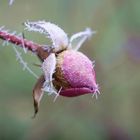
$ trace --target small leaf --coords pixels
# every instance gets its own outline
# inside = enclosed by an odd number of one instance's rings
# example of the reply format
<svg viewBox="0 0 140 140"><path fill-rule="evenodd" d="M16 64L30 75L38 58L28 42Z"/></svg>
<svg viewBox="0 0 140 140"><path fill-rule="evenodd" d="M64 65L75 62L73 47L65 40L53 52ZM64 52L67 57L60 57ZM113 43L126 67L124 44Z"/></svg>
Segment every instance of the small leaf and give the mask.
<svg viewBox="0 0 140 140"><path fill-rule="evenodd" d="M45 81L45 79L44 75L41 75L39 79L38 78L37 82L34 87L33 92L34 106L34 112L35 110L33 118L35 118L36 114L37 114L39 109L39 105L44 93L42 90L43 85Z"/></svg>
<svg viewBox="0 0 140 140"><path fill-rule="evenodd" d="M42 64L42 69L44 73L45 79L44 86L43 84L43 89L41 90L48 92L48 94L52 94L53 93L57 94L57 93L54 87L52 82L53 80L53 75L55 71L56 67L56 58L54 53L51 53L44 61Z"/></svg>
<svg viewBox="0 0 140 140"><path fill-rule="evenodd" d="M97 31L93 31L89 28L86 28L85 31L82 31L75 34L71 36L70 41L69 48L70 48L77 51L86 40L87 39L91 37L93 33L94 35L96 32Z"/></svg>
<svg viewBox="0 0 140 140"><path fill-rule="evenodd" d="M60 51L67 48L68 44L68 38L66 33L61 28L54 24L49 22L43 21L41 21L31 22L28 21L23 24L27 27L24 29L27 29L29 31L33 31L38 32L42 34L44 34L49 38L50 38L53 44L53 45L55 52Z"/></svg>

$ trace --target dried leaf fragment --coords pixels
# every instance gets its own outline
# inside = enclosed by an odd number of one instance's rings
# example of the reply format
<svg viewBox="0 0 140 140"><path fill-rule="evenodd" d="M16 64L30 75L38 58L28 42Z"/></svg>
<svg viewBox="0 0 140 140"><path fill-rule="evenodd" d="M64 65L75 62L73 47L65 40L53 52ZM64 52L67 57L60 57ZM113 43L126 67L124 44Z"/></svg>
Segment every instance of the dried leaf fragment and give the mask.
<svg viewBox="0 0 140 140"><path fill-rule="evenodd" d="M44 75L41 75L39 79L38 79L36 84L35 85L33 89L33 93L34 107L34 114L33 119L35 117L39 109L39 105L44 93L42 89L43 85L45 81L45 79Z"/></svg>

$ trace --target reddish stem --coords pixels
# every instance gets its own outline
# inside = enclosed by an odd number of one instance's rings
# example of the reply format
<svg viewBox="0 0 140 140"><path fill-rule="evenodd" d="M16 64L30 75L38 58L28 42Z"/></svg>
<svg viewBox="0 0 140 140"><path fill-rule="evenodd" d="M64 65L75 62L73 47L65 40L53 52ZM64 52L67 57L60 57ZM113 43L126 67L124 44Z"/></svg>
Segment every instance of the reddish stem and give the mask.
<svg viewBox="0 0 140 140"><path fill-rule="evenodd" d="M31 51L32 52L36 52L38 57L41 59L42 62L49 54L51 50L49 50L43 47L45 46L41 45L40 45L33 42L25 39L22 37L17 36L9 33L5 31L2 31L1 29L0 33L0 37L2 40L6 40L7 41L23 48L24 47Z"/></svg>
<svg viewBox="0 0 140 140"><path fill-rule="evenodd" d="M33 52L37 52L36 51L39 47L43 47L42 46L32 42L32 41L27 40L21 37L19 37L15 35L8 33L5 31L0 31L0 38L7 41L19 46L23 47L23 46L29 50Z"/></svg>

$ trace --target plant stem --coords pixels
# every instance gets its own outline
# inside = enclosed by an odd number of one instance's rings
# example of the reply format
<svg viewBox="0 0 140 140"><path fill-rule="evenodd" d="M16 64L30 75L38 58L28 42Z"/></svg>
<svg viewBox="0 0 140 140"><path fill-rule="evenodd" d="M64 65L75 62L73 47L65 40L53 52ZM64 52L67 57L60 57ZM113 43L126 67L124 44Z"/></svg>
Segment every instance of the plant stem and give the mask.
<svg viewBox="0 0 140 140"><path fill-rule="evenodd" d="M3 30L0 30L0 37L1 39L9 42L18 46L22 47L22 48L24 47L32 52L38 53L37 54L37 55L40 59L42 62L50 53L52 51L46 48L42 45L40 45L26 39L25 39L22 37L16 36L18 35L11 34Z"/></svg>
<svg viewBox="0 0 140 140"><path fill-rule="evenodd" d="M37 44L32 42L33 41L29 41L21 37L19 37L15 35L8 33L4 31L0 31L0 38L7 41L19 46L23 47L24 44L24 47L33 52L36 52L37 48L41 47L41 46Z"/></svg>

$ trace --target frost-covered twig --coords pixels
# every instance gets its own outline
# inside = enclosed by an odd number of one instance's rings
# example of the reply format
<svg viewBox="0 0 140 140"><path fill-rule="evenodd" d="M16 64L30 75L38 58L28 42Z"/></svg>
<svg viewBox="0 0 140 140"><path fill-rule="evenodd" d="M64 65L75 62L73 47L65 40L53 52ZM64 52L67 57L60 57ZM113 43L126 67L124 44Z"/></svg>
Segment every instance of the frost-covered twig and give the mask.
<svg viewBox="0 0 140 140"><path fill-rule="evenodd" d="M3 25L0 29L0 38L4 40L14 44L18 46L23 47L23 43L24 45L24 47L33 52L36 52L38 48L42 47L42 46L35 43L31 41L29 41L20 36L14 34L17 32L10 33L3 29L4 27Z"/></svg>
<svg viewBox="0 0 140 140"><path fill-rule="evenodd" d="M8 47L9 43L12 43L13 45L14 50L16 53L17 58L22 65L23 65L23 69L25 69L31 73L34 77L38 78L38 76L28 67L26 62L25 62L21 56L21 53L19 52L18 51L14 45L16 45L23 48L24 52L26 53L27 50L29 50L34 53L34 52L38 55L41 60L46 57L47 57L48 53L49 55L49 50L48 52L46 48L46 51L44 47L45 46L39 45L31 41L29 41L25 39L24 38L23 34L18 34L17 36L15 31L11 33L8 32L8 30L5 30L3 25L1 28L0 26L0 38L4 40L3 44L2 44L3 46L7 45Z"/></svg>
<svg viewBox="0 0 140 140"><path fill-rule="evenodd" d="M8 45L8 43L11 43L24 49L25 53L28 50L34 53L36 53L36 54L40 59L42 61L49 55L52 50L46 45L40 45L36 43L32 42L34 41L30 41L26 39L25 40L22 34L16 35L16 32L15 31L11 33L9 33L6 29L5 31L4 26L3 26L1 27L0 28L0 39L4 40L3 46L6 45Z"/></svg>

